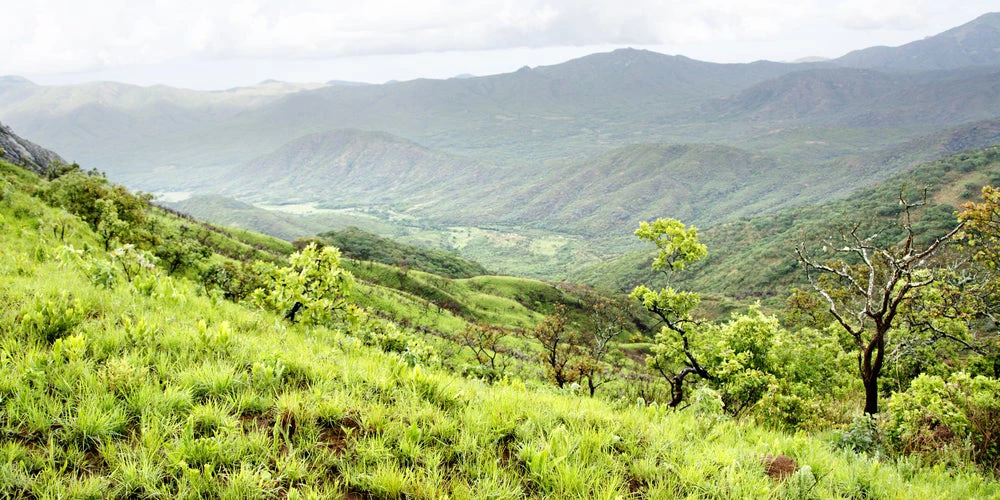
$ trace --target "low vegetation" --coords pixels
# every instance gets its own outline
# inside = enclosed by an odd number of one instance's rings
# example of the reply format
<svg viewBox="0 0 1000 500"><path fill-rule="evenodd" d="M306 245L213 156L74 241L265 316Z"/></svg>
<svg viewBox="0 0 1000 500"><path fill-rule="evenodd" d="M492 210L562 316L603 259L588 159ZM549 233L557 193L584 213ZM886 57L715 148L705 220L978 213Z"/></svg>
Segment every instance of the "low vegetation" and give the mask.
<svg viewBox="0 0 1000 500"><path fill-rule="evenodd" d="M496 276L454 278L368 261L349 260L332 246L302 246L205 224L150 206L146 197L127 192L98 175L70 168L47 180L0 161L0 496L19 498L77 497L392 498L864 497L986 498L1000 495L995 476L998 456L997 337L984 304L993 304L997 201L994 190L962 213L962 244L948 249L949 260L933 261L934 286L909 296L891 334L896 342L885 358L884 411L863 416L864 385L858 376L857 351L815 295L800 291L780 315L754 306L726 318L706 319L696 291L636 289L636 301L575 286ZM696 231L680 222L663 220L642 226L637 234L660 248L655 267L680 272L714 251L700 242ZM974 278L954 282L946 272Z"/></svg>

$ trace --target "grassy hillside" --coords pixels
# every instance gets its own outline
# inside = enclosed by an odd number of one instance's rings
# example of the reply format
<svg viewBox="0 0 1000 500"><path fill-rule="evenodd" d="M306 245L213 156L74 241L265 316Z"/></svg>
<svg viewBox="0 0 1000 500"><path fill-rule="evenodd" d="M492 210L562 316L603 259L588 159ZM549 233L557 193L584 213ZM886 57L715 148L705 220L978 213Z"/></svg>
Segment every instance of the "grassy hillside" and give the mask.
<svg viewBox="0 0 1000 500"><path fill-rule="evenodd" d="M33 176L0 161L0 275L4 284L0 291L0 451L0 496L19 498L83 497L276 498L474 498L764 497L789 496L892 498L985 498L1000 494L1000 485L971 469L925 466L915 459L884 461L832 448L826 437L803 433L787 434L724 416L710 397L682 411L624 401L610 403L517 380L491 385L441 371L430 356L415 357L365 346L372 336L392 334L397 328L385 322L345 322L333 328L292 324L275 314L223 299L177 274L169 276L159 267L130 267L120 251L106 253L104 238L78 218L40 201L46 185ZM219 249L250 244L262 257L283 245L259 236L212 231ZM802 467L785 481L767 476L763 456L787 454ZM164 235L193 223L154 214ZM506 289L512 282L494 279L468 282L466 289Z"/></svg>
<svg viewBox="0 0 1000 500"><path fill-rule="evenodd" d="M366 232L354 226L340 231L331 231L319 234L318 238L325 243L339 248L343 254L349 258L362 261L373 261L409 269L410 268L450 278L464 278L477 275L487 274L487 270L477 262L465 260L454 254L438 250L430 250L403 244Z"/></svg>

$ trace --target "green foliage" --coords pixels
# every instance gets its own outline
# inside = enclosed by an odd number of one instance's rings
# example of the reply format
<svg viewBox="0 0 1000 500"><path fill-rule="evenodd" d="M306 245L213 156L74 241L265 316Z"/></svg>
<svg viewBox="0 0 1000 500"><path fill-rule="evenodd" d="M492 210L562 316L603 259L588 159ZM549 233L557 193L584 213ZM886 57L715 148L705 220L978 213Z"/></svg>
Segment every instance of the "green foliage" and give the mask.
<svg viewBox="0 0 1000 500"><path fill-rule="evenodd" d="M838 448L871 455L877 455L884 452L884 439L877 418L872 415L863 413L855 416L852 422L844 431L840 433L835 444Z"/></svg>
<svg viewBox="0 0 1000 500"><path fill-rule="evenodd" d="M251 297L255 290L261 289L269 284L269 276L275 272L275 266L265 262L256 261L250 262L235 262L227 260L222 262L214 262L201 271L201 281L206 288L221 293L225 299L235 302L240 302Z"/></svg>
<svg viewBox="0 0 1000 500"><path fill-rule="evenodd" d="M332 322L335 328L282 321L283 307L274 312L224 301L180 275L150 272L108 288L92 283L86 262L110 259L99 236L83 226L64 241L39 228L37 217L52 218L55 211L20 191L10 207L0 203L0 213L9 223L0 233L0 383L0 496L22 498L132 497L331 498L355 497L462 498L774 497L797 491L826 499L856 496L891 497L902 491L917 497L991 497L1000 493L996 481L967 469L880 462L832 451L822 434L781 432L726 416L720 392L706 386L693 391L691 411L670 411L662 406L607 401L543 389L528 374L489 384L456 376L420 359L414 333L377 317L360 315L355 323ZM499 317L515 318L509 307L558 296L554 286L510 278L478 278L457 284L465 291L504 293ZM38 340L33 326L21 327L26 313L44 309L46 300L61 297L61 290L72 290L72 298L54 308L86 311L51 343ZM787 453L813 474L783 485L762 474L760 455ZM732 328L730 344L757 354L758 329L767 330L770 319L752 316ZM780 331L769 349L773 355L785 341ZM19 207L36 218L12 216ZM590 315L577 312L569 325ZM755 367L756 354L741 361Z"/></svg>
<svg viewBox="0 0 1000 500"><path fill-rule="evenodd" d="M80 299L74 297L67 292L63 292L55 297L41 297L37 299L26 309L20 315L20 328L37 340L47 343L51 343L69 334L84 319L86 312Z"/></svg>
<svg viewBox="0 0 1000 500"><path fill-rule="evenodd" d="M110 184L104 177L73 171L57 178L48 184L43 194L44 198L51 204L62 207L87 222L101 237L105 250L109 250L114 243L124 244L137 242L147 236L143 225L147 219L145 210L148 205L148 198L134 195L128 192L123 186Z"/></svg>
<svg viewBox="0 0 1000 500"><path fill-rule="evenodd" d="M321 247L313 244L289 256L287 267L275 269L271 274L267 288L258 289L253 295L254 302L267 309L280 313L292 323L299 321L311 325L329 324L335 317L348 315L355 309L346 301L354 282L352 274L340 267L340 253L335 247Z"/></svg>
<svg viewBox="0 0 1000 500"><path fill-rule="evenodd" d="M464 278L487 274L487 270L481 264L471 261L465 260L452 253L406 245L362 230L356 227L350 227L342 230L322 233L317 236L324 242L338 248L346 258L364 261L371 261L413 269L451 278Z"/></svg>
<svg viewBox="0 0 1000 500"><path fill-rule="evenodd" d="M894 394L888 405L889 415L886 421L886 438L889 444L901 452L926 454L941 460L952 460L960 463L966 456L985 467L996 470L1000 467L1000 381L980 376L972 377L962 372L952 374L948 379L930 375L922 375L914 379L907 391Z"/></svg>
<svg viewBox="0 0 1000 500"><path fill-rule="evenodd" d="M697 229L693 226L689 228L676 219L658 219L652 223L641 222L639 229L635 233L640 239L654 243L659 250L657 256L654 260L652 266L653 270L670 270L675 271L684 270L687 265L703 259L708 255L707 246L700 242L697 235Z"/></svg>
<svg viewBox="0 0 1000 500"><path fill-rule="evenodd" d="M701 301L701 295L694 292L679 291L669 287L656 291L651 290L644 285L639 285L631 292L631 297L639 301L643 307L652 312L666 316L670 322L682 322L690 320L692 313Z"/></svg>
<svg viewBox="0 0 1000 500"><path fill-rule="evenodd" d="M361 312L354 312L360 317L359 326L354 332L355 336L365 345L377 347L383 351L398 354L409 366L435 364L438 360L437 354L434 348L417 336L399 329L396 325L386 321L370 317Z"/></svg>
<svg viewBox="0 0 1000 500"><path fill-rule="evenodd" d="M716 334L708 336L717 340L712 357L712 364L716 367L713 373L716 379L713 384L717 387L727 412L733 415L739 415L756 405L777 382L776 371L773 361L772 349L780 329L777 318L764 316L757 308L752 308L748 314L735 316L731 321L721 326Z"/></svg>
<svg viewBox="0 0 1000 500"><path fill-rule="evenodd" d="M184 236L182 230L182 234L172 234L155 246L154 253L165 266L168 274L173 274L194 266L208 258L212 253L209 247L194 239Z"/></svg>
<svg viewBox="0 0 1000 500"><path fill-rule="evenodd" d="M690 375L696 375L702 379L710 380L715 377L701 364L708 350L704 343L704 333L691 314L700 301L700 295L689 292L676 291L671 286L656 292L643 285L634 288L631 296L642 304L644 308L659 317L665 323L656 337L656 344L652 349L652 355L647 358L647 366L662 376L671 388L670 406L676 407L684 400L685 379ZM660 249L652 265L654 270L662 271L669 276L672 272L682 270L688 265L704 258L707 254L707 248L697 240L697 231L694 227L686 228L683 223L673 219L658 219L652 224L643 222L635 234L641 239L652 242Z"/></svg>

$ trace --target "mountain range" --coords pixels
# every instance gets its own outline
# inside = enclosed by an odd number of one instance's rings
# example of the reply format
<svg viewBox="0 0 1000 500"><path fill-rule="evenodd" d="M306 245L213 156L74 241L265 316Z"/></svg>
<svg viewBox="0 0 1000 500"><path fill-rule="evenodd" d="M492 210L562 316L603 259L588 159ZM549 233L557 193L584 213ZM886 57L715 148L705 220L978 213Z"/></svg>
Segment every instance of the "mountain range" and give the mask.
<svg viewBox="0 0 1000 500"><path fill-rule="evenodd" d="M707 226L841 196L955 151L1000 143L1000 14L993 13L941 34L898 47L873 47L823 62L719 64L629 48L500 75L367 85L333 81L323 85L266 81L254 86L211 92L107 82L54 87L38 85L19 77L0 77L0 118L25 135L86 166L104 170L113 178L146 191L222 196L287 212L268 216L269 231L288 237L318 227L287 213L303 207L339 228L351 225L417 242L467 252L491 268L558 279L580 265L636 248L629 235L639 221L666 215ZM198 196L184 206L208 218L222 218L219 197ZM483 247L467 247L456 232L496 231ZM553 253L575 255L543 269L522 264Z"/></svg>

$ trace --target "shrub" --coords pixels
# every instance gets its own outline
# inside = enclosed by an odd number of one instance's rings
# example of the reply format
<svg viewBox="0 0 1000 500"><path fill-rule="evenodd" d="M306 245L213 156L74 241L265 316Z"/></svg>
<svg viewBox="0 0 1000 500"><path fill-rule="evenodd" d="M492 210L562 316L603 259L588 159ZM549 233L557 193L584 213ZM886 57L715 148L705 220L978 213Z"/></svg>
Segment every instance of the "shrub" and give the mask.
<svg viewBox="0 0 1000 500"><path fill-rule="evenodd" d="M264 308L281 314L292 323L299 321L308 325L328 325L343 313L351 313L351 308L346 300L353 286L354 280L352 274L340 266L340 251L333 247L319 247L313 244L289 257L289 266L272 271L270 285L256 290L253 295L254 302Z"/></svg>
<svg viewBox="0 0 1000 500"><path fill-rule="evenodd" d="M852 422L845 431L841 434L836 442L836 447L842 449L853 451L857 453L872 454L881 454L883 446L883 439L876 418L868 414L861 414L855 416Z"/></svg>
<svg viewBox="0 0 1000 500"><path fill-rule="evenodd" d="M907 391L895 394L889 403L889 416L886 422L886 436L890 445L900 452L925 454L938 458L948 458L949 453L961 458L970 455L975 462L994 470L1000 469L1000 381L981 376L971 377L963 372L957 372L945 380L938 376L922 375L914 379Z"/></svg>
<svg viewBox="0 0 1000 500"><path fill-rule="evenodd" d="M67 292L62 292L58 297L38 300L21 314L21 326L24 331L35 338L49 344L69 334L85 317L84 309L79 300L74 298Z"/></svg>

